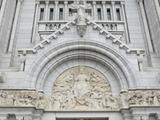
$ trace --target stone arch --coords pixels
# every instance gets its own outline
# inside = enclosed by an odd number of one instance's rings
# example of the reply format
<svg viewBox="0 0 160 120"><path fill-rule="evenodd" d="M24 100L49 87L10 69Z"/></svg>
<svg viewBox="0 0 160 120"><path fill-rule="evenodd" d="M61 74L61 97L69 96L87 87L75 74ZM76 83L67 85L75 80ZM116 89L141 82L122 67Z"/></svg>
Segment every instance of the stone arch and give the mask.
<svg viewBox="0 0 160 120"><path fill-rule="evenodd" d="M126 59L115 50L114 49L102 44L93 42L81 41L68 41L68 42L57 45L57 46L45 51L44 52L39 58L39 59L35 61L26 79L30 81L30 87L35 88L38 90L43 90L44 85L46 81L45 79L52 69L69 60L72 60L78 58L93 60L96 62L108 67L116 77L117 81L119 81L119 84L122 92L124 89L125 91L136 86L135 80L134 73L130 64Z"/></svg>

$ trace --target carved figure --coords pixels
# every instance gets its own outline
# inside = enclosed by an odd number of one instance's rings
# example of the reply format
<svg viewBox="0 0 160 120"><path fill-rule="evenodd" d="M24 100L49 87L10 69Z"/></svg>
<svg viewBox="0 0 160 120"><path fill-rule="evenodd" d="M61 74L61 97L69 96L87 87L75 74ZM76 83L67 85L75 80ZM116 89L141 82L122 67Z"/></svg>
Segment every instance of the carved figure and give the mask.
<svg viewBox="0 0 160 120"><path fill-rule="evenodd" d="M83 37L86 31L87 27L87 23L85 22L87 22L85 14L85 10L87 9L91 9L91 5L87 4L86 4L84 0L79 0L77 4L74 4L70 7L73 9L77 9L77 22L76 20L77 24L77 31L80 36Z"/></svg>
<svg viewBox="0 0 160 120"><path fill-rule="evenodd" d="M103 99L106 94L106 100L107 98L108 100L107 95L110 94L111 94L111 90L110 86L103 75L97 71L93 69L88 67L79 66L70 69L66 71L58 77L53 86L54 87L53 92L53 98L54 102L53 103L54 109L69 110L74 109L81 110L85 110L89 109L93 110L95 109L99 109L103 110L108 108L103 105ZM118 102L114 100L113 96L109 95L110 99L105 104L109 105L110 106L109 104L113 102ZM113 103L116 108L118 107Z"/></svg>

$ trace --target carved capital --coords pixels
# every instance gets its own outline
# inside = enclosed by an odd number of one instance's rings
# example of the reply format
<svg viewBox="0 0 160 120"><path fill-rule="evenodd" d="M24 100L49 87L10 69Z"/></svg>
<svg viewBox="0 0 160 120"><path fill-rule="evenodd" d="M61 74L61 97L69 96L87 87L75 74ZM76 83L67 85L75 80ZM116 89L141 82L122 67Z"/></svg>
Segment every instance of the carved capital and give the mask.
<svg viewBox="0 0 160 120"><path fill-rule="evenodd" d="M111 4L114 5L115 5L115 1L112 1Z"/></svg>
<svg viewBox="0 0 160 120"><path fill-rule="evenodd" d="M55 5L58 5L59 2L57 1L55 1Z"/></svg>
<svg viewBox="0 0 160 120"><path fill-rule="evenodd" d="M105 5L107 3L104 1L102 1L102 5Z"/></svg>
<svg viewBox="0 0 160 120"><path fill-rule="evenodd" d="M125 5L125 2L123 1L122 0L121 5Z"/></svg>
<svg viewBox="0 0 160 120"><path fill-rule="evenodd" d="M22 3L24 0L18 0L18 2Z"/></svg>
<svg viewBox="0 0 160 120"><path fill-rule="evenodd" d="M67 5L68 3L68 1L64 1L64 4Z"/></svg>
<svg viewBox="0 0 160 120"><path fill-rule="evenodd" d="M144 0L137 0L137 3L143 3Z"/></svg>
<svg viewBox="0 0 160 120"><path fill-rule="evenodd" d="M35 4L40 4L40 1L39 0L35 0Z"/></svg>
<svg viewBox="0 0 160 120"><path fill-rule="evenodd" d="M93 5L96 5L96 1L93 1Z"/></svg>
<svg viewBox="0 0 160 120"><path fill-rule="evenodd" d="M46 0L45 3L47 6L49 4L49 0Z"/></svg>

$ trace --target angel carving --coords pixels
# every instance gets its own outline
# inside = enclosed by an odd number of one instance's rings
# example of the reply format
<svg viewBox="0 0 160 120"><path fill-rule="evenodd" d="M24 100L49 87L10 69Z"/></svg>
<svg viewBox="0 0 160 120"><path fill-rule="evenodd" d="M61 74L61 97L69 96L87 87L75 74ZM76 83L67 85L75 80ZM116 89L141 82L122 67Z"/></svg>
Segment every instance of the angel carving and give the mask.
<svg viewBox="0 0 160 120"><path fill-rule="evenodd" d="M72 4L71 7L73 9L77 9L77 21L76 19L77 24L77 28L78 34L82 37L83 37L86 31L87 27L87 22L86 24L87 20L85 15L85 11L86 9L90 9L93 7L89 4L85 4L87 3L83 0L79 0L78 2L77 0L77 4Z"/></svg>

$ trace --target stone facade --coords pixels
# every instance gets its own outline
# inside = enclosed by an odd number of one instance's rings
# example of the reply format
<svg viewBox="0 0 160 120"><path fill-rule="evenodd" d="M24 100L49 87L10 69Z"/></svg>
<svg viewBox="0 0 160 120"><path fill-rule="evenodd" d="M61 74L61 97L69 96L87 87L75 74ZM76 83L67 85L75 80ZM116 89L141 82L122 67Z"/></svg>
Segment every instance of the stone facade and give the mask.
<svg viewBox="0 0 160 120"><path fill-rule="evenodd" d="M90 120L94 119L125 120L156 120L160 119L160 61L159 34L160 28L159 0L72 0L0 0L0 120L12 119L19 120L40 120L75 119Z"/></svg>

